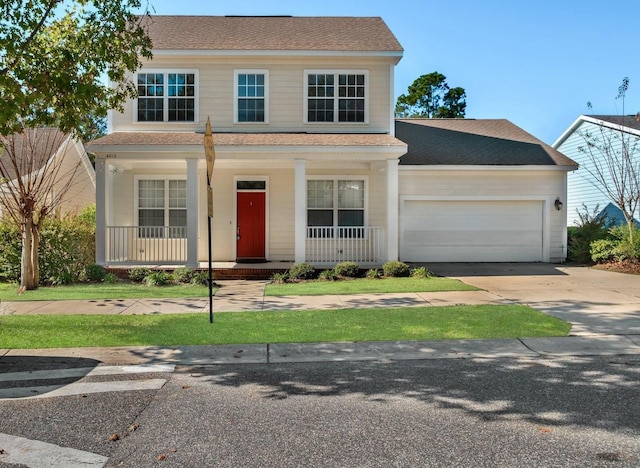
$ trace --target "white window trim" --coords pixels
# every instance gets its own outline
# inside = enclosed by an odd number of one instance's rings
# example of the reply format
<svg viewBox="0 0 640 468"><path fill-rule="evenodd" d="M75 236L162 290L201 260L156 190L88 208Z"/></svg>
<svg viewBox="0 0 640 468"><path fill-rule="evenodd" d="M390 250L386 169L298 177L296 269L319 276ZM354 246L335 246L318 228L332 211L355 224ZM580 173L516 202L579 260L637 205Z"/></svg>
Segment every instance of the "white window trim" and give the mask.
<svg viewBox="0 0 640 468"><path fill-rule="evenodd" d="M308 186L306 181L315 180L330 180L335 182L349 180L364 181L364 194L363 209L364 213L363 220L363 227L369 227L368 217L369 219L369 177L365 175L337 176L326 175L324 176L314 175L312 176L307 176L305 183L305 216L307 217L309 209L308 204L308 198L306 192ZM335 206L332 208L334 213L334 225L330 227L338 228L337 222L338 220L337 215L339 208L337 205L337 184L334 187L334 198ZM305 218L305 228L308 227L308 218Z"/></svg>
<svg viewBox="0 0 640 468"><path fill-rule="evenodd" d="M168 121L168 101L169 97L166 88L165 91L163 109L163 121L138 121L138 97L134 98L133 111L133 121L137 123L148 124L165 124L192 125L195 123L199 122L199 69L144 69L144 68L137 71L134 75L134 83L137 90L137 84L138 74L142 73L157 74L164 74L166 80L164 86L168 88L168 82L167 75L171 73L194 74L194 121Z"/></svg>
<svg viewBox="0 0 640 468"><path fill-rule="evenodd" d="M333 69L305 69L303 72L303 123L311 125L364 125L369 124L369 106L370 102L369 83L369 70ZM364 122L340 122L338 119L338 103L339 97L337 93L338 82L337 78L339 74L365 75L365 111ZM334 122L310 122L308 119L308 76L311 74L332 74L336 77L335 81L336 93L334 96Z"/></svg>
<svg viewBox="0 0 640 468"><path fill-rule="evenodd" d="M139 218L139 180L160 180L165 181L165 202L168 202L168 180L187 180L186 175L134 175L134 226L138 226ZM168 203L165 203L164 209L165 213L164 214L165 222L164 226L168 226L169 208ZM188 211L188 207L184 209Z"/></svg>
<svg viewBox="0 0 640 468"><path fill-rule="evenodd" d="M234 124L245 125L263 125L269 123L269 70L265 69L234 69L234 83L233 85L234 89L233 116ZM264 75L264 80L265 96L264 94L265 117L264 122L240 122L238 119L238 76L242 74L260 74Z"/></svg>

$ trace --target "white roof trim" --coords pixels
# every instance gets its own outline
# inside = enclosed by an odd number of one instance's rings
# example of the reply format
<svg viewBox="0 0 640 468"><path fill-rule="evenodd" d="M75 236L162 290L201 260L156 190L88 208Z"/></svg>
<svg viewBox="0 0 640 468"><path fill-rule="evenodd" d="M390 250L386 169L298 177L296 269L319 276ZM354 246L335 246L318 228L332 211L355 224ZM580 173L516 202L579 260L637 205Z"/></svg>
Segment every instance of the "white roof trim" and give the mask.
<svg viewBox="0 0 640 468"><path fill-rule="evenodd" d="M578 127L584 122L616 130L624 129L624 132L635 135L640 137L640 131L626 126L610 122L600 119L585 115L580 115L562 134L551 146L556 149L571 135L575 132Z"/></svg>

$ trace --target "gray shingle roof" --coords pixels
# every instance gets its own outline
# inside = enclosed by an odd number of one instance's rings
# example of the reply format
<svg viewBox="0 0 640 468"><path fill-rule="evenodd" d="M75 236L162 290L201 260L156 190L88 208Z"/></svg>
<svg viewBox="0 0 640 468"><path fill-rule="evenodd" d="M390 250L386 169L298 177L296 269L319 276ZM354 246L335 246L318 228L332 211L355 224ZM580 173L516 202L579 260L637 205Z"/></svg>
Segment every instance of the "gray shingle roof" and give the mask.
<svg viewBox="0 0 640 468"><path fill-rule="evenodd" d="M258 17L192 16L152 16L143 19L153 43L153 50L224 50L247 51L335 51L390 52L401 53L403 49L396 38L380 17Z"/></svg>
<svg viewBox="0 0 640 468"><path fill-rule="evenodd" d="M400 165L541 165L578 166L575 162L505 119L402 119L396 121L396 137L408 144L408 152L400 158Z"/></svg>
<svg viewBox="0 0 640 468"><path fill-rule="evenodd" d="M611 123L617 125L623 126L637 130L640 130L640 113L637 115L627 115L623 116L619 115L588 115L587 117Z"/></svg>

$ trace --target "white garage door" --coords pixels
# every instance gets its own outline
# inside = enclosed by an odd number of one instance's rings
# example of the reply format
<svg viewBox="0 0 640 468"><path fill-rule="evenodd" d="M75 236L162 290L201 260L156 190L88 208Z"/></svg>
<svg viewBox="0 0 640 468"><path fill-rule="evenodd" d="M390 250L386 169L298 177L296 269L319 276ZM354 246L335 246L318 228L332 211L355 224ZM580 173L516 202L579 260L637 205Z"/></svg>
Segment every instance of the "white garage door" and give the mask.
<svg viewBox="0 0 640 468"><path fill-rule="evenodd" d="M401 260L409 262L511 262L542 261L543 217L543 203L539 201L426 201L405 200L402 213L400 238L401 242Z"/></svg>

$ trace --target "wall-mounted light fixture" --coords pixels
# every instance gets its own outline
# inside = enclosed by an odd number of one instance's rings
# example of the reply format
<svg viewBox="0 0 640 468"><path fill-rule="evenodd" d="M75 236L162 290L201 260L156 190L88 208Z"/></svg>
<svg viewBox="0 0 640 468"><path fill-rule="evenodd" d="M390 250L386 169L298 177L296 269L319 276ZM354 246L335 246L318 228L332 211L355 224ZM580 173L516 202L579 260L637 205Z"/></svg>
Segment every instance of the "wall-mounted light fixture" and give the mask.
<svg viewBox="0 0 640 468"><path fill-rule="evenodd" d="M556 198L555 203L554 201L554 205L556 209L556 210L560 211L562 209L563 205L559 198Z"/></svg>

